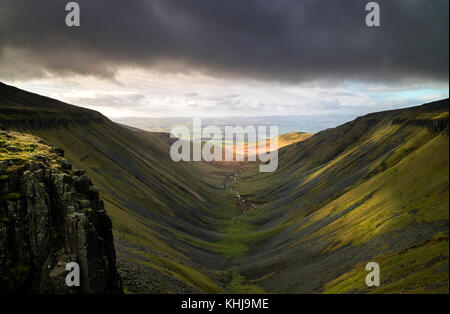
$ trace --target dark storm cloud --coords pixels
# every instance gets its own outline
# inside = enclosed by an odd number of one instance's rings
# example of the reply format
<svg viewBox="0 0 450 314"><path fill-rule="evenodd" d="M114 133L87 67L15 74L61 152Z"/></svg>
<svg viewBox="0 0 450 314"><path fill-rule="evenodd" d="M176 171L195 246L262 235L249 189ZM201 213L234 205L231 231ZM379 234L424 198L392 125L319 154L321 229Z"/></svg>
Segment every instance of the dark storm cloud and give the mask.
<svg viewBox="0 0 450 314"><path fill-rule="evenodd" d="M381 28L368 28L365 24L365 4L369 1L359 0L332 1L328 0L273 0L176 0L79 0L81 11L81 28L69 28L64 25L66 0L0 0L0 61L0 76L28 76L49 73L60 75L76 74L112 77L117 69L124 66L141 67L163 71L198 71L217 76L236 76L278 81L297 81L347 79L382 80L414 79L448 81L448 32L449 0L392 0L378 1L381 7Z"/></svg>

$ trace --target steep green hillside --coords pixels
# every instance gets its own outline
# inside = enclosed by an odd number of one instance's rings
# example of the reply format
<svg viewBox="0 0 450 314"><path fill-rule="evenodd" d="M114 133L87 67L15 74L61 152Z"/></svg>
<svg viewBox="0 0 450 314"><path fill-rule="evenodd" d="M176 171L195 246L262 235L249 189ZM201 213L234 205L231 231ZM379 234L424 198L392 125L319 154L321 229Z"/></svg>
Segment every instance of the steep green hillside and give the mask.
<svg viewBox="0 0 450 314"><path fill-rule="evenodd" d="M233 215L237 212L232 198L220 192L223 175L228 172L199 163L178 164L171 161L169 154L169 138L167 134L153 134L127 128L112 122L97 112L79 108L0 84L0 125L39 136L47 142L64 149L66 158L78 169L84 169L100 189L106 210L112 218L119 266L123 276L125 288L129 287L130 291L151 292L220 292L224 291L217 282L222 279L223 273L215 271L226 267L226 259L215 253L224 248L214 243L222 237L216 230L221 220Z"/></svg>
<svg viewBox="0 0 450 314"><path fill-rule="evenodd" d="M321 132L309 139L280 150L279 170L271 174L260 174L254 166L241 174L241 180L236 187L246 199L259 205L257 211L240 219L243 223L256 227L242 238L243 243L251 244L252 248L236 270L252 282L270 291L287 292L327 292L331 293L358 292L448 292L449 170L448 100L413 108L367 115L339 127ZM368 289L365 284L365 266L370 261L379 262L381 269L381 287Z"/></svg>
<svg viewBox="0 0 450 314"><path fill-rule="evenodd" d="M449 229L448 154L448 100L408 109L370 114L336 128L323 131L301 141L279 149L279 169L272 173L259 173L257 163L175 163L170 160L169 151L170 140L167 134L146 132L117 124L96 112L76 107L0 84L0 124L5 128L31 133L65 150L65 156L77 169L84 169L100 190L106 209L112 220L119 268L127 292L237 292L246 293L277 292L326 292L448 292L448 233ZM365 264L371 261L379 262L381 269L381 287L368 289L365 285Z"/></svg>

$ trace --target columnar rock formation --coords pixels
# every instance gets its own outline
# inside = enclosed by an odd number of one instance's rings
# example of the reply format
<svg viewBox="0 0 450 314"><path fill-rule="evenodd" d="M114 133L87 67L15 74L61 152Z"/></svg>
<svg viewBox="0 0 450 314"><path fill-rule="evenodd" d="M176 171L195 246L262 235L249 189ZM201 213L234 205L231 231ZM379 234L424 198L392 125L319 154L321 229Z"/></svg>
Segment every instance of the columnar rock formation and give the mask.
<svg viewBox="0 0 450 314"><path fill-rule="evenodd" d="M47 155L37 155L30 159L3 159L0 164L0 293L26 292L30 293L122 293L121 281L116 269L116 261L111 222L105 211L97 189L83 171L72 171L70 165L61 156L61 150L49 150ZM66 264L76 262L80 267L80 287L67 287L65 280L67 275Z"/></svg>

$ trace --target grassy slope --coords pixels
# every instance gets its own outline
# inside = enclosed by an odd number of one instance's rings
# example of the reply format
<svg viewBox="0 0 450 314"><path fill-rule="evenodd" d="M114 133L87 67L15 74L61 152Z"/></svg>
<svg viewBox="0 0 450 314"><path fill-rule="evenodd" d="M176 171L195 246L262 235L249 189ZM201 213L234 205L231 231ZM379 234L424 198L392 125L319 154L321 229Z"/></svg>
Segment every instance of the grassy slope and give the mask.
<svg viewBox="0 0 450 314"><path fill-rule="evenodd" d="M90 111L85 116L82 109L79 114L71 114L72 106L5 86L0 86L0 124L39 136L46 141L64 149L66 158L78 169L84 169L101 190L106 209L112 218L115 233L118 255L130 263L139 263L176 279L176 281L165 282L165 277L147 278L148 281L159 280L160 292L178 291L180 287L185 291L210 292L220 292L224 291L216 282L215 265L210 265L203 261L217 262L219 266L227 261L219 253L224 247L214 243L222 237L214 229L223 220L233 216L236 210L231 199L225 194L221 199L220 186L223 176L221 169L208 167L200 163L177 164L168 160L169 140L167 134L153 134L131 130L111 122L96 112ZM42 110L46 111L38 116L28 113ZM58 121L59 117L63 117L63 122ZM198 273L194 276L189 276L190 273ZM48 101L50 106L44 107Z"/></svg>
<svg viewBox="0 0 450 314"><path fill-rule="evenodd" d="M305 140L309 138L314 135L312 133L292 132L290 133L283 134L278 136L278 148L282 148Z"/></svg>
<svg viewBox="0 0 450 314"><path fill-rule="evenodd" d="M448 101L407 110L368 115L338 128L321 132L308 140L288 147L280 152L279 170L272 174L259 174L255 168L249 168L236 188L251 201L262 204L254 215L243 218L244 223L260 227L242 237L242 242L254 245L247 257L242 260L238 270L246 276L249 282L256 282L270 291L325 292L448 292L448 209L449 203L448 180L449 176L448 161L449 132L431 132L422 122L448 118ZM375 289L365 287L365 263L376 260L381 266L382 286Z"/></svg>

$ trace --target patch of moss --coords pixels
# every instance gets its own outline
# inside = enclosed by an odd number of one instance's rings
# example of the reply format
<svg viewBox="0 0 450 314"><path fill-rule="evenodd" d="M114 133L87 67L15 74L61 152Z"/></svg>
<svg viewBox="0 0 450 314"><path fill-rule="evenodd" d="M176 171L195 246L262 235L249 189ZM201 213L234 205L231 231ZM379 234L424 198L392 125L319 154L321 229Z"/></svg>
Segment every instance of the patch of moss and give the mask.
<svg viewBox="0 0 450 314"><path fill-rule="evenodd" d="M232 271L232 279L230 283L228 284L227 288L234 292L242 294L258 294L265 293L265 290L259 286L246 284L245 283L246 280L244 276L240 274L236 271Z"/></svg>
<svg viewBox="0 0 450 314"><path fill-rule="evenodd" d="M229 258L232 257L242 257L244 253L248 251L248 247L244 242L244 237L254 230L255 226L244 221L242 216L234 222L232 221L227 221L223 230L225 235L224 234L223 238L219 241L215 243L220 244L223 249L220 253L224 256Z"/></svg>
<svg viewBox="0 0 450 314"><path fill-rule="evenodd" d="M11 193L7 194L0 196L0 201L11 200L16 200L20 198L21 196L21 194L19 193Z"/></svg>

